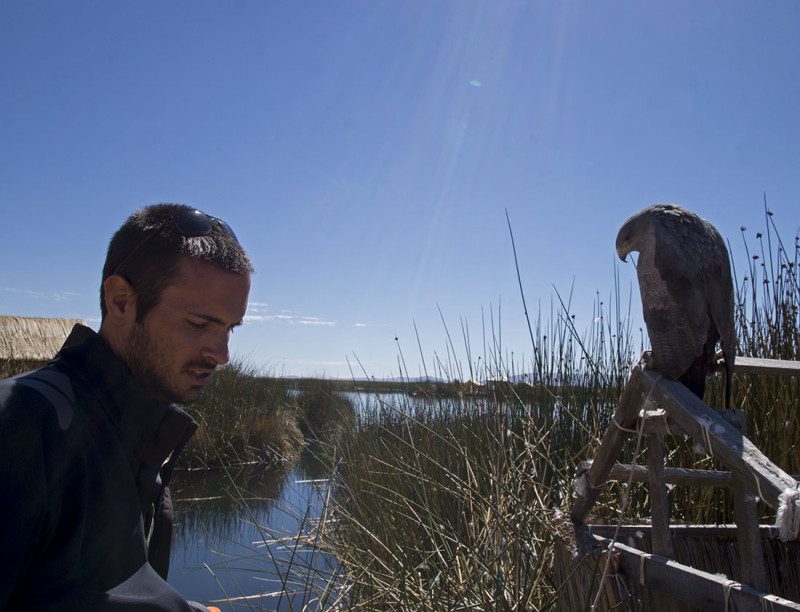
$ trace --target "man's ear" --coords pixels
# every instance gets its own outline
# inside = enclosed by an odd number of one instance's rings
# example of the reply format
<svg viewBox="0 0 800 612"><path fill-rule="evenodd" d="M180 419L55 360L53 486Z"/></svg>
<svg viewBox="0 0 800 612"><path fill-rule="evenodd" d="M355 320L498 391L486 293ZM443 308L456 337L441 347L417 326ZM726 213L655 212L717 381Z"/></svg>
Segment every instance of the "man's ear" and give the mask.
<svg viewBox="0 0 800 612"><path fill-rule="evenodd" d="M115 326L124 326L135 321L136 315L136 295L131 285L122 277L118 275L110 275L103 283L105 304L107 311L106 315Z"/></svg>

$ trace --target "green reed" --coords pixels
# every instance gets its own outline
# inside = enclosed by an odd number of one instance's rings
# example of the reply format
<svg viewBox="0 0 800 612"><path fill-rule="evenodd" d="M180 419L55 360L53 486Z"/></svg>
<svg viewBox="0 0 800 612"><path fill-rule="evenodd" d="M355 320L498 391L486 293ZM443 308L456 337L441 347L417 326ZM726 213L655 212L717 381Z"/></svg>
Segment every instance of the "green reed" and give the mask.
<svg viewBox="0 0 800 612"><path fill-rule="evenodd" d="M336 390L335 384L325 379L305 379L298 382L295 404L299 417L299 423L300 429L307 442L316 442L336 435L352 426L355 410L352 402Z"/></svg>
<svg viewBox="0 0 800 612"><path fill-rule="evenodd" d="M765 205L766 230L755 233L755 246L751 248L746 239L746 228L742 228L742 238L748 258L741 281L737 283L736 292L737 329L739 341L739 354L754 357L793 360L799 360L800 349L800 235L795 234L793 244L786 245L778 233L773 215ZM800 440L800 382L797 378L758 376L737 376L735 387L737 403L745 412L750 437L770 458L791 474L800 474L800 457L796 451L796 442Z"/></svg>
<svg viewBox="0 0 800 612"><path fill-rule="evenodd" d="M451 372L442 365L441 372L462 375L466 372L490 379L485 396L436 398L429 401L408 397L399 405L378 404L359 411L352 430L327 450L336 468L332 512L336 518L327 540L342 564L350 586L346 605L353 609L453 610L538 609L556 605L559 587L552 578L555 526L568 511L572 475L577 462L587 457L609 418L634 358L627 310L617 307L618 285L608 306L597 295L590 332L578 337L569 300L553 299L548 323L542 324L541 312L531 330L537 357L524 382L512 383L526 367L505 357L494 315L483 326L485 352L469 367L455 366L453 341L448 349Z"/></svg>
<svg viewBox="0 0 800 612"><path fill-rule="evenodd" d="M333 514L337 520L329 540L346 573L349 585L348 606L357 609L484 609L499 598L522 603L536 601L547 586L543 578L550 560L541 553L540 526L550 522L555 511L552 488L542 486L548 472L557 469L546 451L547 435L533 427L532 421L489 401L468 406L454 401L409 413L386 405L364 417L345 445L337 445L339 468L333 499Z"/></svg>
<svg viewBox="0 0 800 612"><path fill-rule="evenodd" d="M235 360L220 369L197 402L184 407L197 421L200 426L196 434L191 438L181 458L182 467L227 467L250 463L274 465L291 463L298 460L305 445L334 435L353 421L353 404L337 392L335 383L322 379L312 379L297 381L266 376L254 367L241 361Z"/></svg>
<svg viewBox="0 0 800 612"><path fill-rule="evenodd" d="M617 273L609 299L595 298L592 326L579 334L569 296L555 295L547 311L528 321L534 354L529 369L508 359L499 341L499 324L492 315L483 325L485 352L476 360L467 348L467 367L459 362L448 330L447 361L438 370L463 381L465 373L495 379L486 397L442 400L423 408L410 402L359 413L351 432L328 450L337 479L331 510L337 521L327 540L341 561L350 585L346 606L353 609L450 609L541 610L557 606L559 585L552 575L554 540L562 517L569 513L572 475L578 461L591 458L609 422L629 372L645 347L644 332L632 327L631 304L639 305L638 292L622 301ZM787 359L798 359L798 239L786 250L770 214L766 213L767 229L755 237L759 248L754 255L745 240L748 263L744 275L736 280L736 316L740 355ZM750 437L769 457L791 473L800 473L794 441L800 440L797 380L757 376L735 376L733 401L745 411ZM732 522L732 503L727 491L675 488L670 495L674 520L697 522ZM713 458L695 454L692 440L675 439L667 445L667 465L719 469ZM615 521L621 508L622 487L613 484L602 496L593 512L595 520ZM633 521L649 515L647 487L636 485L629 493L628 517ZM722 407L724 378L716 374L709 382L705 400L712 406ZM619 460L643 462L646 448L633 458L633 439ZM523 384L509 382L516 368L533 374Z"/></svg>
<svg viewBox="0 0 800 612"><path fill-rule="evenodd" d="M508 355L502 344L499 312L490 311L482 322L483 352L473 353L468 325L461 320L461 351L448 329L446 351L424 367L432 373L450 380L438 390L431 384L418 386L416 397L407 396L391 406L379 398L354 413L329 406L305 410L307 432L328 428L343 413L345 424L317 443L314 456L315 468L333 474L331 494L325 500L322 520L313 527L315 545L336 555L340 564L336 576L326 575L324 584L336 585L336 596L327 600L329 608L367 610L557 610L565 588L552 569L557 539L572 502L571 480L578 462L592 457L611 418L631 368L646 347L645 331L633 325L632 307L639 311L638 287L623 298L616 264L613 289L607 297L596 294L590 326L579 331L571 294L556 294L528 320L533 357L528 362ZM736 289L736 320L740 355L798 360L799 329L798 237L786 248L768 211L765 231L755 234L755 249L742 231L747 264L734 269ZM800 435L797 379L737 375L734 379L734 405L743 408L751 440L789 473L800 473L800 455L793 450ZM733 506L728 491L677 487L670 494L673 521L731 523ZM721 469L714 459L695 452L692 440L667 439L665 452L669 466ZM602 494L591 515L596 522L613 522L618 518L623 496L622 486L613 484ZM636 522L649 515L647 486L636 484L628 494L627 520ZM724 375L717 374L709 380L705 401L713 407L723 407ZM485 395L474 397L463 394L465 380L489 380ZM647 448L634 457L635 440L631 439L619 461L643 463ZM333 388L307 397L334 398Z"/></svg>
<svg viewBox="0 0 800 612"><path fill-rule="evenodd" d="M299 454L303 443L303 436L298 423L298 411L285 381L264 376L254 367L244 362L235 360L219 369L205 390L201 399L184 408L196 419L200 426L197 432L190 440L181 458L183 467L218 467L249 463L275 464L295 460Z"/></svg>

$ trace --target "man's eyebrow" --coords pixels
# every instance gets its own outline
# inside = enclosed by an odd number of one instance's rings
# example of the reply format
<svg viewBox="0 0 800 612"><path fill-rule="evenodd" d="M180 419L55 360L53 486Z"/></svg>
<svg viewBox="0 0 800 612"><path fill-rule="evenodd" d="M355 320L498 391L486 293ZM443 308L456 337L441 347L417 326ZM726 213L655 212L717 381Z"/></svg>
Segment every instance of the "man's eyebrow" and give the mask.
<svg viewBox="0 0 800 612"><path fill-rule="evenodd" d="M191 313L192 315L211 323L225 327L238 327L242 325L243 321L239 320L239 321L229 325L226 321L212 315L203 314L199 313Z"/></svg>

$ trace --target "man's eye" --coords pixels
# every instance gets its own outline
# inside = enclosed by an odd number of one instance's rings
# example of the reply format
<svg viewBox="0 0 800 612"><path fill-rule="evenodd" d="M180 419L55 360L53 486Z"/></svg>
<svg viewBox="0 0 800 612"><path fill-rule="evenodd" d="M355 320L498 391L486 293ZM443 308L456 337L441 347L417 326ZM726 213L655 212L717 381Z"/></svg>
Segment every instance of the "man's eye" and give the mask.
<svg viewBox="0 0 800 612"><path fill-rule="evenodd" d="M204 322L197 323L192 321L188 321L189 326L193 329L197 329L198 330L203 329L206 327L206 323Z"/></svg>

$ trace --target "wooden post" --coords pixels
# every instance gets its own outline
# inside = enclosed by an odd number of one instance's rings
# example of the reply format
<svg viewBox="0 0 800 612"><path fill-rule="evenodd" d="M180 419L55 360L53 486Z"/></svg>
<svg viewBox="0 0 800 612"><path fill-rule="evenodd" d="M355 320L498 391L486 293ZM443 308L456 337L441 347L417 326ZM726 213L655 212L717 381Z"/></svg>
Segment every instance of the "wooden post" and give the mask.
<svg viewBox="0 0 800 612"><path fill-rule="evenodd" d="M734 474L732 480L733 484L734 514L737 527L737 545L739 557L740 575L739 581L765 593L771 591L761 539L756 497L754 493L740 477ZM747 427L743 417L741 417L741 426L736 429L747 436Z"/></svg>
<svg viewBox="0 0 800 612"><path fill-rule="evenodd" d="M609 475L619 456L627 433L620 428L631 428L635 427L643 395L642 378L634 374L642 367L637 365L633 369L630 377L625 387L613 417L614 421L605 433L594 459L587 471L577 475L575 481L577 496L571 512L572 521L577 525L582 525L605 485Z"/></svg>
<svg viewBox="0 0 800 612"><path fill-rule="evenodd" d="M674 559L674 552L669 529L670 514L667 490L664 475L664 467L663 446L660 436L650 434L647 438L648 450L648 469L650 492L650 501L652 520L652 553Z"/></svg>
<svg viewBox="0 0 800 612"><path fill-rule="evenodd" d="M771 592L761 540L756 498L748 489L747 485L741 478L734 474L733 480L734 512L737 529L737 544L741 577L739 579L742 583L747 584L759 591L766 592Z"/></svg>
<svg viewBox="0 0 800 612"><path fill-rule="evenodd" d="M650 433L647 437L648 453L648 467L652 524L651 534L652 550L653 554L668 558L674 558L674 550L669 528L669 509L668 494L664 477L664 460L662 440L660 435ZM653 594L654 604L657 610L667 612L678 612L678 602L665 592L656 590Z"/></svg>

